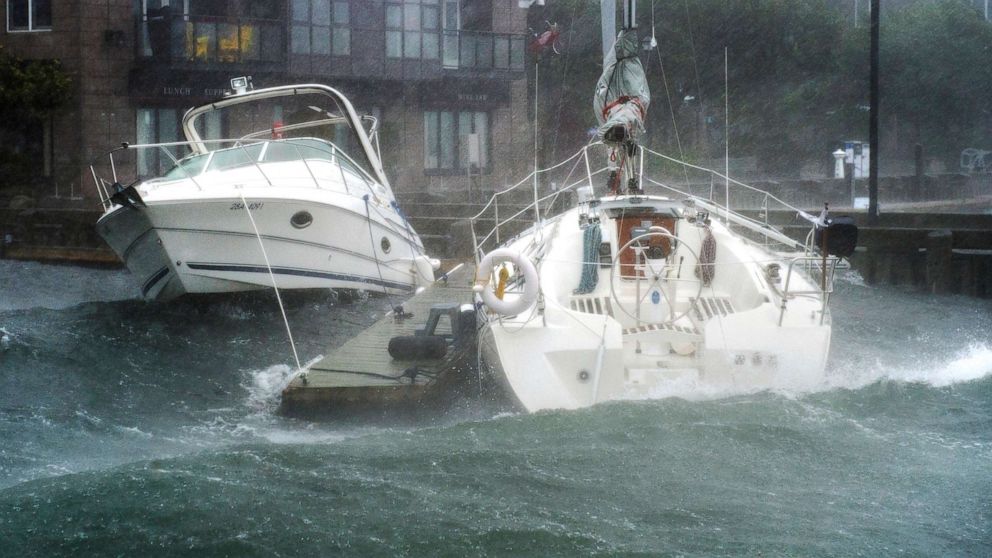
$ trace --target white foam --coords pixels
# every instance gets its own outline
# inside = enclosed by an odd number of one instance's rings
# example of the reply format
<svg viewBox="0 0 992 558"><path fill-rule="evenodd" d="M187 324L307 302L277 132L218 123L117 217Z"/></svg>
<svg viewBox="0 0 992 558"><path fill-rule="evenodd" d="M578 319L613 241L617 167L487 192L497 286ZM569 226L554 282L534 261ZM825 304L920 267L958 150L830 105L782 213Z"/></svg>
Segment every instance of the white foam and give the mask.
<svg viewBox="0 0 992 558"><path fill-rule="evenodd" d="M935 387L944 387L955 384L981 379L992 374L992 347L973 345L957 358L942 365L936 364L921 370L909 370L892 375L892 379L929 384Z"/></svg>
<svg viewBox="0 0 992 558"><path fill-rule="evenodd" d="M234 423L222 420L217 424L208 425L207 429L215 433L220 431L236 438L257 437L276 444L324 444L335 443L361 434L361 432L343 432L339 430L322 428L312 423L299 423L280 419L276 413L282 392L299 373L294 367L284 364L276 364L263 369L247 371L243 386L248 393L245 403L251 413L247 416L235 419ZM323 355L319 355L304 364L303 370L307 370L322 359Z"/></svg>
<svg viewBox="0 0 992 558"><path fill-rule="evenodd" d="M992 375L992 347L985 345L972 345L951 359L938 360L933 358L921 361L918 365L910 368L904 367L896 367L877 360L872 367L860 367L855 370L838 370L829 375L824 385L827 390L840 388L857 389L882 380L925 384L935 387L945 387L956 384L978 380Z"/></svg>
<svg viewBox="0 0 992 558"><path fill-rule="evenodd" d="M677 376L668 381L654 385L648 390L628 391L617 398L623 400L654 400L674 397L691 401L707 401L735 397L768 391L787 397L793 397L839 389L859 389L879 381L891 381L924 384L939 388L982 379L992 375L992 347L984 345L973 345L951 359L924 361L914 368L897 367L877 359L873 365L830 370L822 379L781 377L775 385L758 387L742 385L709 383L691 375Z"/></svg>
<svg viewBox="0 0 992 558"><path fill-rule="evenodd" d="M737 385L725 383L715 383L703 381L693 375L681 375L666 381L657 383L646 390L628 391L622 394L618 399L631 401L644 400L655 400L669 398L677 398L689 401L709 401L734 397L769 391L779 392L785 395L809 391L808 386L800 388L794 386L778 385L769 386Z"/></svg>
<svg viewBox="0 0 992 558"><path fill-rule="evenodd" d="M0 352L7 351L13 343L13 335L4 328L0 327Z"/></svg>
<svg viewBox="0 0 992 558"><path fill-rule="evenodd" d="M280 394L290 383L299 371L286 364L276 364L260 370L254 370L248 371L246 381L243 385L249 394L246 403L249 407L257 412L272 412L278 406ZM321 359L323 355L319 355L306 363L302 369L307 370Z"/></svg>
<svg viewBox="0 0 992 558"><path fill-rule="evenodd" d="M860 287L869 288L861 274L857 270L849 269L836 277L838 281Z"/></svg>

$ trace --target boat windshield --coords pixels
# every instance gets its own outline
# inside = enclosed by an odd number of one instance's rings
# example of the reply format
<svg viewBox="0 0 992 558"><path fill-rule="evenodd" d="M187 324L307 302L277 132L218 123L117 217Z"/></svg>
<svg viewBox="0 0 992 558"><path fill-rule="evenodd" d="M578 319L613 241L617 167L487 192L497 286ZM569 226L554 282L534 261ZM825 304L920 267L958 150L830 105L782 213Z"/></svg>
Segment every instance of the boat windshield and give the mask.
<svg viewBox="0 0 992 558"><path fill-rule="evenodd" d="M203 154L199 155L191 155L181 160L171 169L161 177L166 180L173 180L195 176L201 173L209 159L210 154Z"/></svg>
<svg viewBox="0 0 992 558"><path fill-rule="evenodd" d="M334 97L320 93L289 92L282 96L246 100L245 102L212 109L197 116L191 123L209 151L220 151L235 146L269 140L303 139L304 143L276 147L272 156L290 160L302 158L295 151L310 151L301 156L306 159L317 157L320 150L328 151L326 158L331 159L330 146L323 143L318 150L316 141L323 140L333 145L335 151L342 151L369 176L375 176L373 166L369 160L354 127L362 124L352 122L342 104ZM240 155L232 152L225 160L235 161ZM217 170L211 160L209 170Z"/></svg>
<svg viewBox="0 0 992 558"><path fill-rule="evenodd" d="M314 138L300 138L265 141L257 141L247 140L241 145L214 150L209 153L187 156L161 177L166 180L173 180L197 176L206 172L226 170L247 165L297 161L325 160L341 166L368 183L366 175L338 146L325 140Z"/></svg>

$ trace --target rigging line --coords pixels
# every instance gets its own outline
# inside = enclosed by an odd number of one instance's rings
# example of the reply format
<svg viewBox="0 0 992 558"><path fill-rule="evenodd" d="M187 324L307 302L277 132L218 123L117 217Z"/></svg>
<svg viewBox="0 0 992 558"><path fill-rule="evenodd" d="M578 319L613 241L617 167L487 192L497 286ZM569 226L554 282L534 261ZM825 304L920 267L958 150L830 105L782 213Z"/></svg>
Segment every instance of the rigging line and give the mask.
<svg viewBox="0 0 992 558"><path fill-rule="evenodd" d="M546 206L545 217L550 219L550 214L552 209L560 194L569 188L566 186L556 192L554 196ZM565 180L563 181L563 185L567 184L575 170L578 166L582 159L576 159L576 160L572 168L566 176Z"/></svg>
<svg viewBox="0 0 992 558"><path fill-rule="evenodd" d="M380 225L402 238L415 247L417 246L416 236L405 214L404 215L395 201L390 203L392 208L403 221L404 229L398 229L395 224L388 215L383 213L376 205L371 208L376 211L377 215L382 218L383 224Z"/></svg>
<svg viewBox="0 0 992 558"><path fill-rule="evenodd" d="M681 140L669 86L660 51L660 46L655 46L655 49L659 63L664 86L669 106L675 137L679 152L679 156L681 160L685 160L685 154ZM681 166L685 176L687 189L689 188L690 180L687 167Z"/></svg>
<svg viewBox="0 0 992 558"><path fill-rule="evenodd" d="M565 102L565 79L568 73L570 57L570 53L566 51L564 58L562 73L562 77L559 88L559 101L556 115L555 122L561 122L561 115ZM552 141L551 160L557 160L557 149L561 126L554 126L554 136ZM575 24L576 15L579 3L574 3L567 40L570 45Z"/></svg>
<svg viewBox="0 0 992 558"><path fill-rule="evenodd" d="M372 228L372 223L369 204L369 196L367 193L363 198L366 208L367 219L370 241L370 247L376 266L380 281L383 287L383 293L386 297L391 309L396 309L397 307L394 303L392 298L389 293L382 275L379 258L376 250Z"/></svg>
<svg viewBox="0 0 992 558"><path fill-rule="evenodd" d="M414 240L414 234L405 217L401 215L407 225L407 230L410 236L403 239L407 241L411 251L411 263L413 271L419 278L425 280L426 284L434 283L435 277L427 277L422 274L416 263L416 259L420 254L417 253L417 246ZM388 220L386 216L376 207L372 207L383 220ZM400 258L395 258L386 262L403 261ZM403 237L402 233L399 233L399 236ZM378 256L376 256L378 266ZM373 251L374 249L374 240L373 242Z"/></svg>
<svg viewBox="0 0 992 558"><path fill-rule="evenodd" d="M292 334L291 330L281 297L271 265L256 223L249 205L244 196L243 190L239 190L239 194L252 226L255 232L272 284L287 332L298 371L303 371ZM303 376L306 377L306 372L303 372Z"/></svg>
<svg viewBox="0 0 992 558"><path fill-rule="evenodd" d="M689 34L690 50L691 50L695 82L699 109L701 112L702 106L702 97L700 85L700 81L693 36L692 31L692 23L688 1L684 0L684 4L686 13L687 25L687 29Z"/></svg>

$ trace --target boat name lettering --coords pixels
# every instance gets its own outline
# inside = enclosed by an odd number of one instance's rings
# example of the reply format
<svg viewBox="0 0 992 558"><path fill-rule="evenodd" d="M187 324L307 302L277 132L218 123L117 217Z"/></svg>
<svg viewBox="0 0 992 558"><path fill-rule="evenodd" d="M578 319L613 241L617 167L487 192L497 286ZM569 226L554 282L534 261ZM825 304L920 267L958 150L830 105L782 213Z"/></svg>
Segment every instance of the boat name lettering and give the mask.
<svg viewBox="0 0 992 558"><path fill-rule="evenodd" d="M248 203L248 210L255 210L260 209L264 206L264 202L252 202ZM241 210L245 208L245 204L241 202L235 202L230 206L229 210Z"/></svg>
<svg viewBox="0 0 992 558"><path fill-rule="evenodd" d="M194 96L195 93L204 97L209 98L223 97L227 91L222 88L204 88L195 92L193 87L169 86L163 86L160 93L165 96L176 97L187 97Z"/></svg>
<svg viewBox="0 0 992 558"><path fill-rule="evenodd" d="M163 87L163 94L173 96L189 96L191 93L191 88L187 87Z"/></svg>

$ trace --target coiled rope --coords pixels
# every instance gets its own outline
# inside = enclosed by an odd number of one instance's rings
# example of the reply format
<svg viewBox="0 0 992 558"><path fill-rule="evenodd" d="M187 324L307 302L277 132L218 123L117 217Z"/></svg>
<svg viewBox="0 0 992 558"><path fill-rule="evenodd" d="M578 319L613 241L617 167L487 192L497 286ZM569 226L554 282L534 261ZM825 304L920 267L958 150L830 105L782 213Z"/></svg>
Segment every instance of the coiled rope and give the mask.
<svg viewBox="0 0 992 558"><path fill-rule="evenodd" d="M717 243L710 227L707 226L705 236L703 240L697 265L695 269L695 274L697 278L701 279L704 286L710 286L715 276L716 271L715 267Z"/></svg>
<svg viewBox="0 0 992 558"><path fill-rule="evenodd" d="M599 263L598 258L599 248L602 241L602 235L599 223L587 226L583 233L583 258L582 270L579 287L574 290L574 294L587 294L592 292L597 286L599 277L598 270Z"/></svg>

